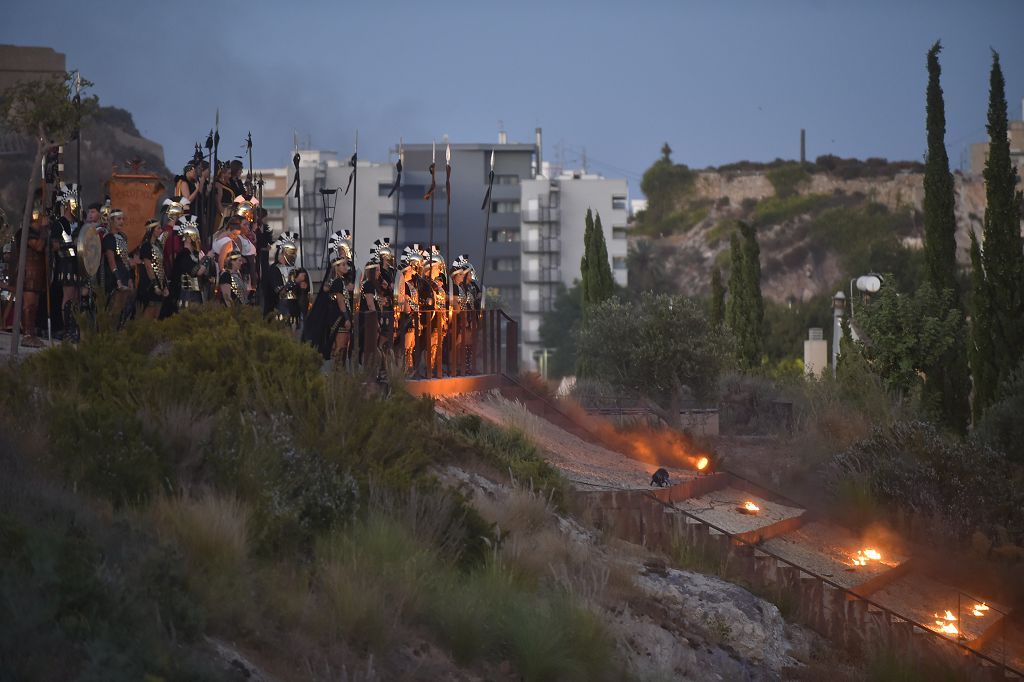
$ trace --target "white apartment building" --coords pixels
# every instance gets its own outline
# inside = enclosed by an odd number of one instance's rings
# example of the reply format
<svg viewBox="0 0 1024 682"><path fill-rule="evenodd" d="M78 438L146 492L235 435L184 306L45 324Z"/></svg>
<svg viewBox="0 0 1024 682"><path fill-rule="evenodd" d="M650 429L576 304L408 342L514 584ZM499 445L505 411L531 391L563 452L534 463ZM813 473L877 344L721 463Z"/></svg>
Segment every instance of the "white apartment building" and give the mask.
<svg viewBox="0 0 1024 682"><path fill-rule="evenodd" d="M522 311L520 316L521 360L524 368L535 369L537 365L533 354L542 348L540 341L540 324L543 314L551 310L560 285L570 287L581 277L580 264L584 249L585 218L588 208L600 216L615 281L624 287L627 283L626 261L629 211L627 181L623 179L610 179L594 174L565 171L551 178L539 177L521 182Z"/></svg>

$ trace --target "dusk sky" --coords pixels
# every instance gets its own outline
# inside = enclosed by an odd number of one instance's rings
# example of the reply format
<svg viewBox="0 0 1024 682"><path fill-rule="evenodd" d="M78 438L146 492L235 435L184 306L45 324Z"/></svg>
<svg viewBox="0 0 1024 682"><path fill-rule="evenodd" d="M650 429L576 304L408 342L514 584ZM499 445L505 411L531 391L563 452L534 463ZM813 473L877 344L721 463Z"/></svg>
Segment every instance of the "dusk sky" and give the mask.
<svg viewBox="0 0 1024 682"><path fill-rule="evenodd" d="M408 142L428 142L448 134L454 142L496 142L500 121L513 141L531 141L536 125L544 128L544 158L554 160L562 146L565 165L576 166L585 147L591 171L627 178L636 193L640 176L668 140L678 161L694 167L799 156L799 128L807 128L808 154L920 160L924 151L925 53L940 38L951 164L959 168L970 142L984 140L991 47L1001 53L1011 118L1020 118L1024 83L1024 3L1019 0L962 2L935 1L522 2L213 2L97 1L5 2L0 43L52 47L66 54L68 70L80 69L104 104L128 108L142 133L163 145L168 167L178 170L221 112L222 156L238 154L246 132L252 129L257 166L283 166L289 161L294 131L314 146L349 153L358 127L361 158L382 161L401 135Z"/></svg>

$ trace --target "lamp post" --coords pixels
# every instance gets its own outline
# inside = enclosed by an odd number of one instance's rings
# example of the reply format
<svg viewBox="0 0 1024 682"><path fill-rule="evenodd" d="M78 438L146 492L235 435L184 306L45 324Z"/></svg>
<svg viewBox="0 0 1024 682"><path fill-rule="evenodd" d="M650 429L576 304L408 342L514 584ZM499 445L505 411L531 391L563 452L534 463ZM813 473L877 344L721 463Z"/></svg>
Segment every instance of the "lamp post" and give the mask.
<svg viewBox="0 0 1024 682"><path fill-rule="evenodd" d="M836 376L837 365L842 334L841 323L842 316L845 310L846 296L841 289L834 294L832 302L833 318L833 326L832 351L831 364L833 377Z"/></svg>

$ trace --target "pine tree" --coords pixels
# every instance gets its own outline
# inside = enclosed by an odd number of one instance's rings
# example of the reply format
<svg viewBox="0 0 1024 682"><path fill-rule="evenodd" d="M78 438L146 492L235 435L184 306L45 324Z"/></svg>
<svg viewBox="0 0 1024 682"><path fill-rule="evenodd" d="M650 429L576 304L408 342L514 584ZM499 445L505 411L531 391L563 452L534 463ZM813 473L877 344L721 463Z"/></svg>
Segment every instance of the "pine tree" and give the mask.
<svg viewBox="0 0 1024 682"><path fill-rule="evenodd" d="M987 130L989 138L989 153L984 172L987 202L983 228L983 241L974 271L973 304L975 312L972 328L975 392L974 412L977 417L996 400L1000 382L1017 367L1024 353L1024 254L1020 235L1019 210L1021 198L1015 189L1017 177L1009 152L1007 113L1005 86L998 55L993 50Z"/></svg>
<svg viewBox="0 0 1024 682"><path fill-rule="evenodd" d="M723 286L721 272L719 268L715 267L712 272L711 287L710 316L710 321L714 327L719 327L723 324L724 318L724 302L725 290Z"/></svg>
<svg viewBox="0 0 1024 682"><path fill-rule="evenodd" d="M609 261L606 243L599 213L595 217L591 242L592 250L587 262L588 267L590 271L589 288L588 294L590 298L589 304L593 305L604 301L614 296L614 280Z"/></svg>
<svg viewBox="0 0 1024 682"><path fill-rule="evenodd" d="M949 169L949 162L945 142L945 118L943 93L940 82L941 69L938 58L942 45L937 41L927 53L928 83L926 105L927 151L924 181L924 220L925 226L924 249L928 279L944 308L943 312L959 307L960 295L956 274L956 227L954 181ZM956 334L957 342L933 367L927 368L924 390L926 403L935 407L943 423L959 433L965 433L969 417L969 377L964 326L962 322Z"/></svg>

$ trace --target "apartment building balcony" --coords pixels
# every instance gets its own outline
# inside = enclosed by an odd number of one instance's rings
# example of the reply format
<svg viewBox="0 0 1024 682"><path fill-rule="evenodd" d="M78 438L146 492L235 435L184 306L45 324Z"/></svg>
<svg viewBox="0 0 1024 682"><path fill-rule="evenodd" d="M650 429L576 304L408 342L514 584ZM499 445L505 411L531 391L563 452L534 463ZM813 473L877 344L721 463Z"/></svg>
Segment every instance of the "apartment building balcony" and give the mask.
<svg viewBox="0 0 1024 682"><path fill-rule="evenodd" d="M554 309L554 299L524 299L521 303L521 309L523 313L541 314L553 311Z"/></svg>
<svg viewBox="0 0 1024 682"><path fill-rule="evenodd" d="M536 239L528 239L521 242L523 253L557 253L561 251L561 243L559 238L538 238Z"/></svg>
<svg viewBox="0 0 1024 682"><path fill-rule="evenodd" d="M521 211L522 221L532 223L556 223L560 221L560 209L547 207L532 208L527 208Z"/></svg>
<svg viewBox="0 0 1024 682"><path fill-rule="evenodd" d="M561 273L560 268L555 267L553 268L532 268L523 270L523 281L527 283L556 283L561 281Z"/></svg>

